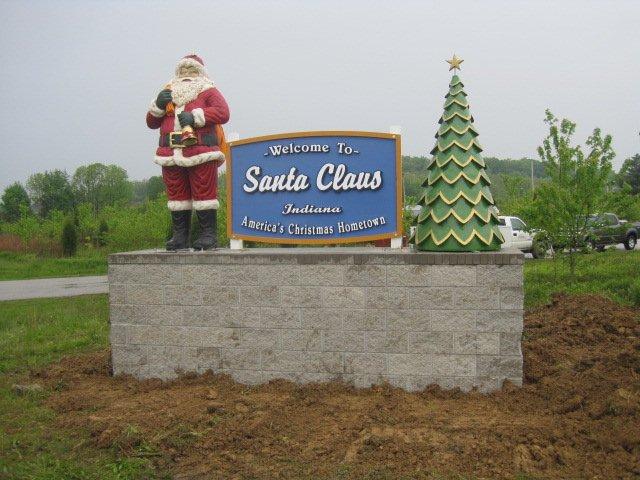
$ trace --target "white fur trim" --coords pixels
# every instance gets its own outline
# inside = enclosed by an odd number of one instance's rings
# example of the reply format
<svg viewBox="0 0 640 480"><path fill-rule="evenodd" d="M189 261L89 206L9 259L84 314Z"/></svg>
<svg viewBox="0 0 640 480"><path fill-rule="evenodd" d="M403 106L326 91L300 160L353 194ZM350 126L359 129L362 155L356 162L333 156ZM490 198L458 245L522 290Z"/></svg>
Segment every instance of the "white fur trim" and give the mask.
<svg viewBox="0 0 640 480"><path fill-rule="evenodd" d="M173 200L169 200L167 203L168 209L171 211L178 211L191 210L194 202L190 200L179 201Z"/></svg>
<svg viewBox="0 0 640 480"><path fill-rule="evenodd" d="M154 100L149 108L149 112L155 117L160 118L164 116L166 112L158 107L155 101Z"/></svg>
<svg viewBox="0 0 640 480"><path fill-rule="evenodd" d="M220 151L212 151L194 155L190 157L184 157L181 149L177 148L173 149L174 153L173 158L174 164L184 167L189 167L201 164L210 161L219 161L220 163L224 162L225 158L224 154Z"/></svg>
<svg viewBox="0 0 640 480"><path fill-rule="evenodd" d="M194 118L194 125L196 128L200 128L204 126L206 121L205 119L204 112L202 108L196 108L191 111L192 114Z"/></svg>
<svg viewBox="0 0 640 480"><path fill-rule="evenodd" d="M154 163L155 163L161 166L172 166L177 165L185 167L189 167L210 161L216 161L219 165L225 162L225 155L220 151L207 152L188 157L183 157L181 149L174 149L174 155L170 156L154 156Z"/></svg>
<svg viewBox="0 0 640 480"><path fill-rule="evenodd" d="M219 202L216 198L212 200L193 200L193 208L196 210L203 210L218 209L219 207Z"/></svg>
<svg viewBox="0 0 640 480"><path fill-rule="evenodd" d="M155 163L161 166L174 166L175 164L174 159L173 161L173 156L160 156L156 155L155 157L154 155L154 163Z"/></svg>

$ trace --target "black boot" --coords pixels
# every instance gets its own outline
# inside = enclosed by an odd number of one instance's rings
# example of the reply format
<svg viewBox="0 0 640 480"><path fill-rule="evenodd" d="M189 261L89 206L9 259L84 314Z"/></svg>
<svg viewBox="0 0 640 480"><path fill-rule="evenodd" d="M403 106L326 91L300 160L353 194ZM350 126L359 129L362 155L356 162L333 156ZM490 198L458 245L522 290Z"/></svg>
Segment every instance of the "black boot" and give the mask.
<svg viewBox="0 0 640 480"><path fill-rule="evenodd" d="M166 250L171 251L188 248L189 231L190 227L191 214L191 210L171 211L173 236L166 244Z"/></svg>
<svg viewBox="0 0 640 480"><path fill-rule="evenodd" d="M193 248L196 250L207 250L217 248L217 209L208 209L206 210L196 210L196 212L200 226L200 234L197 240L193 244Z"/></svg>

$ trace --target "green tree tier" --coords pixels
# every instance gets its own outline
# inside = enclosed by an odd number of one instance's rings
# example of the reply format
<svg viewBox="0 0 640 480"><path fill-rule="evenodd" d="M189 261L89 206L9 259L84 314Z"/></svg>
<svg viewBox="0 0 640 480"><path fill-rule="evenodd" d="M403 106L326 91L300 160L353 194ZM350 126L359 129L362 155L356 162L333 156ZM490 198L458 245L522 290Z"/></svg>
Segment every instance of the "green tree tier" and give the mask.
<svg viewBox="0 0 640 480"><path fill-rule="evenodd" d="M481 155L482 149L477 139L478 134L475 129L463 85L458 76L454 75L451 80L448 93L445 98L444 112L439 122L440 126L436 134L437 143L431 152L433 157L428 166L428 177L421 185L426 188L418 203L423 207L418 217L414 241L417 249L425 251L447 251L462 252L499 250L504 240L498 228L499 224L493 199L489 187L490 181L485 171L485 164Z"/></svg>

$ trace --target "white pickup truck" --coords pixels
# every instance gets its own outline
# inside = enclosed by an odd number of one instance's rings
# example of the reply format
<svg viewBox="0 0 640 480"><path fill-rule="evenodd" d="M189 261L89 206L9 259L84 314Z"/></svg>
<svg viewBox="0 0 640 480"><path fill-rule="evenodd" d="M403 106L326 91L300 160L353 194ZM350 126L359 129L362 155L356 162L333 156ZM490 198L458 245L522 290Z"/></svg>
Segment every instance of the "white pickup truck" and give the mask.
<svg viewBox="0 0 640 480"><path fill-rule="evenodd" d="M538 258L539 254L534 247L534 243L533 232L529 230L527 226L520 218L512 216L499 216L500 225L499 228L503 236L505 241L502 245L502 248L515 248L519 249L525 253L531 253L534 258Z"/></svg>

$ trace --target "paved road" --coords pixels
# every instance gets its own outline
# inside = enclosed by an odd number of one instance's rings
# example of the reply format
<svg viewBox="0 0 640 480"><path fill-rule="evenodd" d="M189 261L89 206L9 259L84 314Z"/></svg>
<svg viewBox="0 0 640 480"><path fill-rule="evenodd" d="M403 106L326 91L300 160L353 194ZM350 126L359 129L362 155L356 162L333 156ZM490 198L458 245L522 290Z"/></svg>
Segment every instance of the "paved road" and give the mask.
<svg viewBox="0 0 640 480"><path fill-rule="evenodd" d="M108 293L108 285L107 276L83 276L81 277L73 277L7 281L0 281L0 301L36 298L73 296L80 295Z"/></svg>

